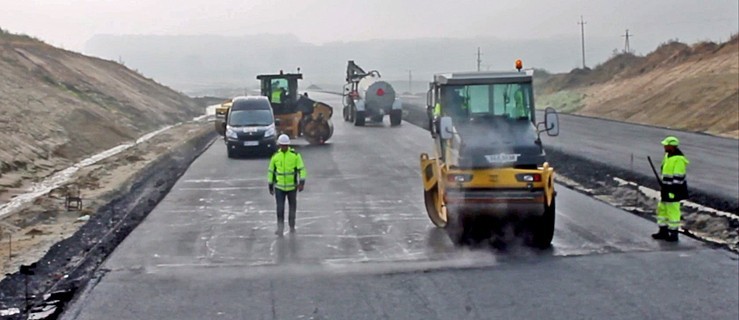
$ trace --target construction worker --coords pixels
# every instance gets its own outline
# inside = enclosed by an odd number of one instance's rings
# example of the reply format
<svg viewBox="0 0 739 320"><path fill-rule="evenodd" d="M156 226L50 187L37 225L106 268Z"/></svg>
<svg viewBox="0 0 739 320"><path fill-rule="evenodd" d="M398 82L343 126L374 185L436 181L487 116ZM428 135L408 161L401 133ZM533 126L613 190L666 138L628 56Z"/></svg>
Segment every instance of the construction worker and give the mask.
<svg viewBox="0 0 739 320"><path fill-rule="evenodd" d="M433 132L438 132L439 130L438 126L439 124L439 119L441 118L442 114L441 104L440 100L441 99L437 100L435 104L432 112L432 116L429 119L429 130ZM433 138L433 133L432 136Z"/></svg>
<svg viewBox="0 0 739 320"><path fill-rule="evenodd" d="M279 83L273 81L272 85L271 102L274 103L282 103L284 94L285 94L285 90L284 89L280 87Z"/></svg>
<svg viewBox="0 0 739 320"><path fill-rule="evenodd" d="M290 138L287 135L283 134L278 137L277 143L280 149L272 156L269 166L268 173L269 193L276 197L277 228L275 234L282 237L284 230L284 222L285 200L287 198L289 205L289 212L288 221L291 234L295 232L295 224L297 204L297 192L303 192L307 174L301 155L291 148Z"/></svg>
<svg viewBox="0 0 739 320"><path fill-rule="evenodd" d="M661 199L657 206L657 222L659 227L659 231L651 236L655 239L673 242L678 241L678 233L681 221L680 201L687 198L687 194L686 169L689 163L687 159L679 148L679 139L673 136L668 136L661 142L664 147L665 154L662 162L661 169L662 176L661 181Z"/></svg>
<svg viewBox="0 0 739 320"><path fill-rule="evenodd" d="M521 86L519 85L515 92L514 91L515 109L511 113L511 118L515 119L526 118L528 117L528 108L525 103L524 98L524 94Z"/></svg>

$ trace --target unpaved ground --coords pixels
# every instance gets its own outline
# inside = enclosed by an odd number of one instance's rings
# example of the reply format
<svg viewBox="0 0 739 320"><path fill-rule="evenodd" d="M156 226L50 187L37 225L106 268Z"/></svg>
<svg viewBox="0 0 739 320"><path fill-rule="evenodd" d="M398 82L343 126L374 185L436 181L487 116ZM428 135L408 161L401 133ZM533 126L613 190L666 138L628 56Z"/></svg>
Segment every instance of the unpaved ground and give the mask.
<svg viewBox="0 0 739 320"><path fill-rule="evenodd" d="M562 111L635 123L706 133L728 137L739 138L739 35L735 35L729 41L719 44L706 42L689 45L670 41L644 57L627 54L618 55L591 70L576 69L569 73L542 77L537 82L537 105L543 107L549 105Z"/></svg>
<svg viewBox="0 0 739 320"><path fill-rule="evenodd" d="M0 109L0 178L0 204L21 193L34 183L54 172L70 166L82 159L165 126L189 120L203 113L203 108L195 101L169 88L165 87L118 63L95 58L56 48L29 37L10 34L0 30Z"/></svg>
<svg viewBox="0 0 739 320"><path fill-rule="evenodd" d="M170 150L196 137L212 131L212 125L206 122L190 122L169 129L148 140L112 157L80 170L73 177L68 186L79 186L83 200L83 209L79 211L65 211L64 191L68 187L60 187L24 206L15 213L0 219L0 228L2 235L0 240L0 281L6 273L16 272L21 264L28 264L38 261L56 243L71 236L85 224L87 218L122 192L126 192L133 177L146 166Z"/></svg>

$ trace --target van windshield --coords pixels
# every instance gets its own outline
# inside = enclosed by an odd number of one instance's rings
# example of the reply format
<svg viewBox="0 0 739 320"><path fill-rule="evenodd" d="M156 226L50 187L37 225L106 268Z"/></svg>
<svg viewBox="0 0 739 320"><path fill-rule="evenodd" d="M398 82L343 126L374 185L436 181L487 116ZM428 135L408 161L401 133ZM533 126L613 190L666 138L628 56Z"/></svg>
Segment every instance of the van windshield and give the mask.
<svg viewBox="0 0 739 320"><path fill-rule="evenodd" d="M273 118L272 114L270 110L236 110L231 112L229 116L229 125L234 126L267 126L273 123Z"/></svg>

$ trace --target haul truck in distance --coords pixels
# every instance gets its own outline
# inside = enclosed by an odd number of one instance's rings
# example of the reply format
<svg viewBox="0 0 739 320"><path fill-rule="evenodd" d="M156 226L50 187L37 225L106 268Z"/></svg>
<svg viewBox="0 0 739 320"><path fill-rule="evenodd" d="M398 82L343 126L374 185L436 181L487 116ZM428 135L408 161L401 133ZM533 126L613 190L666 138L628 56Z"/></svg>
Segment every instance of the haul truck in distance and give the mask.
<svg viewBox="0 0 739 320"><path fill-rule="evenodd" d="M429 218L436 226L446 228L453 241L459 243L501 236L511 230L531 246L545 248L549 246L554 236L555 211L554 169L547 161L540 134L544 132L551 136L558 135L558 118L555 109L546 108L544 122L536 122L533 87L533 70L521 71L522 63L516 60L517 72L483 72L435 74L427 96L427 107L436 153L434 157L424 153L420 157L425 203Z"/></svg>

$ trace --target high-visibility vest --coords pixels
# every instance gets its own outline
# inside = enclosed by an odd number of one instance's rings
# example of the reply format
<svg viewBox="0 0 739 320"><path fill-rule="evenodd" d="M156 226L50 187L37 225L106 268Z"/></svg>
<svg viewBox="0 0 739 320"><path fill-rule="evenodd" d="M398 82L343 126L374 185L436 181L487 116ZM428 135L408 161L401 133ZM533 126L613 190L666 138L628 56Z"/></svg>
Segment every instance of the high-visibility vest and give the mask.
<svg viewBox="0 0 739 320"><path fill-rule="evenodd" d="M271 95L271 102L274 103L281 103L281 95L282 91L278 89L278 90L273 91Z"/></svg>
<svg viewBox="0 0 739 320"><path fill-rule="evenodd" d="M285 191L292 191L300 184L304 184L307 174L301 155L291 148L286 151L278 150L272 157L269 166L267 179L269 184L274 186L279 189Z"/></svg>
<svg viewBox="0 0 739 320"><path fill-rule="evenodd" d="M672 155L666 153L663 159L661 168L663 188L666 188L668 192L673 194L670 200L676 202L687 198L687 186L686 173L687 165L690 163L686 157L680 151Z"/></svg>

